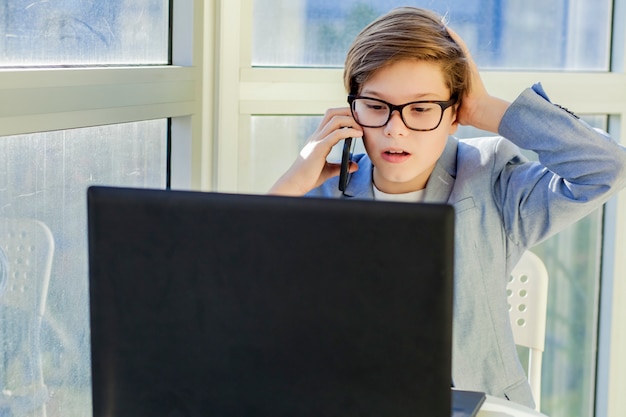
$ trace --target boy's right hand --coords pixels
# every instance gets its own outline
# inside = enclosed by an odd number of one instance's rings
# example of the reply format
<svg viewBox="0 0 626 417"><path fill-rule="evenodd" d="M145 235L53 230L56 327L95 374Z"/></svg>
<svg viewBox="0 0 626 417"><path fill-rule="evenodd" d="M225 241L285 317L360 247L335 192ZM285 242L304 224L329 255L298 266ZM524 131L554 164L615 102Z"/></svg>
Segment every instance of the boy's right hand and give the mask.
<svg viewBox="0 0 626 417"><path fill-rule="evenodd" d="M269 191L270 194L301 196L318 186L333 176L338 176L340 172L340 164L327 162L327 158L333 147L340 141L352 137L363 137L363 131L353 118L348 107L327 110L320 124L316 130L307 140L298 157L286 173L282 175ZM350 172L355 172L359 167L351 161Z"/></svg>

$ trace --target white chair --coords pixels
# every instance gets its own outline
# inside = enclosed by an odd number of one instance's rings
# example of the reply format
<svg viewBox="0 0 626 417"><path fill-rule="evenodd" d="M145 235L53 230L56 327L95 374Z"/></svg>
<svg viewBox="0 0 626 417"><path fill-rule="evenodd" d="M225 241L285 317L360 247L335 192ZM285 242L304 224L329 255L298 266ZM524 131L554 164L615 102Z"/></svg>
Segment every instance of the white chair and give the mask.
<svg viewBox="0 0 626 417"><path fill-rule="evenodd" d="M0 306L9 317L0 316L0 339L8 336L12 339L19 339L19 344L13 344L14 351L3 353L0 366L5 367L11 363L17 363L20 374L20 386L3 387L6 381L0 380L0 411L10 409L10 415L24 415L46 417L46 409L45 405L49 395L43 376L40 334L47 297L54 249L53 237L48 227L42 222L32 219L0 218L0 246L5 253L8 263L8 271L6 284L0 298Z"/></svg>
<svg viewBox="0 0 626 417"><path fill-rule="evenodd" d="M512 326L515 344L529 348L528 369L528 378L536 405L536 410L540 410L542 354L545 346L545 337L548 285L548 273L542 260L534 253L527 251L512 271L507 288L510 321Z"/></svg>

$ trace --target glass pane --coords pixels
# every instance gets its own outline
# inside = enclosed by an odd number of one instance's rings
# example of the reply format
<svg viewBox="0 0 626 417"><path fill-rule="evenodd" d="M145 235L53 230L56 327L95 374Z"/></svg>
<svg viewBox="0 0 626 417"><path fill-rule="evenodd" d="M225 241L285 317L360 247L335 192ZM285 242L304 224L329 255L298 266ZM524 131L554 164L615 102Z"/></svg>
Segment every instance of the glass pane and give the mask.
<svg viewBox="0 0 626 417"><path fill-rule="evenodd" d="M163 188L166 181L167 120L152 121L0 138L0 244L7 254L9 267L7 284L0 296L0 415L18 417L36 415L43 417L42 406L49 417L91 416L91 392L86 215L86 188L94 184ZM30 289L40 287L46 275L44 268L22 273L21 266L32 261L30 244L13 244L20 234L10 233L16 218L34 220L41 236L41 229L49 229L54 243L47 292L43 287L39 300L24 305L23 295ZM41 324L37 324L36 314L40 300L45 302ZM15 284L21 278L25 279L25 284ZM40 244L44 241L39 237L35 243Z"/></svg>
<svg viewBox="0 0 626 417"><path fill-rule="evenodd" d="M428 8L448 17L450 24L466 41L479 66L485 68L528 69L608 70L610 41L611 0L571 0L554 2L541 0L483 1L477 0L346 0L339 2L331 0L254 0L253 66L343 66L346 52L355 35L370 21L394 7L408 5Z"/></svg>
<svg viewBox="0 0 626 417"><path fill-rule="evenodd" d="M63 65L168 64L169 12L169 0L114 0L100 1L52 0L46 1L0 0L0 67L20 66Z"/></svg>
<svg viewBox="0 0 626 417"><path fill-rule="evenodd" d="M598 210L576 224L532 249L544 260L550 276L546 339L542 372L542 411L552 417L564 417L593 415L597 336L597 320L600 271L600 254L602 223L602 210ZM250 170L245 177L247 191L264 193L292 163L308 137L316 128L322 116L253 116L251 125ZM592 126L607 129L607 116L587 116L582 118ZM457 133L458 137L475 137L487 133L463 126ZM340 160L339 148L329 159ZM536 159L536 153L523 151L531 159ZM358 152L365 152L360 141Z"/></svg>

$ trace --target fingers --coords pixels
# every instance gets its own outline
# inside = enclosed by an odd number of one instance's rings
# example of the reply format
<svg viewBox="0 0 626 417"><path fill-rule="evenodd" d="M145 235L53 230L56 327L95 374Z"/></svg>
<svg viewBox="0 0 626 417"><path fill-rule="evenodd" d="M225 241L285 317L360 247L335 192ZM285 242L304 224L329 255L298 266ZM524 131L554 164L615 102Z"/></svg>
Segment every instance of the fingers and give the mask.
<svg viewBox="0 0 626 417"><path fill-rule="evenodd" d="M492 132L497 133L500 121L509 104L507 101L491 96L488 92L483 82L476 64L471 55L467 46L460 36L452 29L447 27L448 32L452 38L462 49L468 61L470 68L469 90L465 94L459 107L457 113L457 121L463 125L470 125L480 129Z"/></svg>
<svg viewBox="0 0 626 417"><path fill-rule="evenodd" d="M340 171L339 164L332 163L327 161L328 156L334 146L341 141L349 138L362 137L363 133L361 127L357 124L348 108L328 109L327 110L317 130L309 139L300 154L303 161L313 167L317 166L318 168L312 168L311 172L315 178L315 186L318 186L329 178L339 175ZM355 171L359 168L354 163L349 166L350 173Z"/></svg>
<svg viewBox="0 0 626 417"><path fill-rule="evenodd" d="M352 116L351 111L347 108L340 108L338 109L331 109L327 110L322 121L319 126L318 131L321 135L326 136L339 129L353 129L353 133L357 133L357 136L345 136L348 137L362 137L362 132L361 128Z"/></svg>
<svg viewBox="0 0 626 417"><path fill-rule="evenodd" d="M312 136L308 139L301 156L306 157L310 156L313 151L319 152L321 157L326 158L333 147L341 140L351 137L363 137L363 131L353 118L348 108L341 108L337 109L329 109L324 116L319 126Z"/></svg>
<svg viewBox="0 0 626 417"><path fill-rule="evenodd" d="M454 30L447 26L446 28L448 32L452 38L461 48L465 56L466 57L471 68L473 73L478 73L478 69L476 64L465 41L457 34Z"/></svg>
<svg viewBox="0 0 626 417"><path fill-rule="evenodd" d="M470 52L465 42L453 29L448 26L446 26L446 28L450 36L461 48L468 59L472 60Z"/></svg>
<svg viewBox="0 0 626 417"><path fill-rule="evenodd" d="M450 27L445 27L452 38L461 48L466 58L467 58L471 73L470 74L470 89L485 90L480 77L478 67L473 58L464 40Z"/></svg>

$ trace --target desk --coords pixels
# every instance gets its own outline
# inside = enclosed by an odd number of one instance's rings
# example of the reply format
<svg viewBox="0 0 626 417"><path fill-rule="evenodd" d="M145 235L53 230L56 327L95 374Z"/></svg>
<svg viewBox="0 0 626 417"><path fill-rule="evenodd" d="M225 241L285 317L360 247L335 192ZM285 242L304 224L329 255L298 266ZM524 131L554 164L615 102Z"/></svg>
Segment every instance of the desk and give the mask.
<svg viewBox="0 0 626 417"><path fill-rule="evenodd" d="M486 399L476 417L547 417L546 415L532 409L507 400L487 395Z"/></svg>

